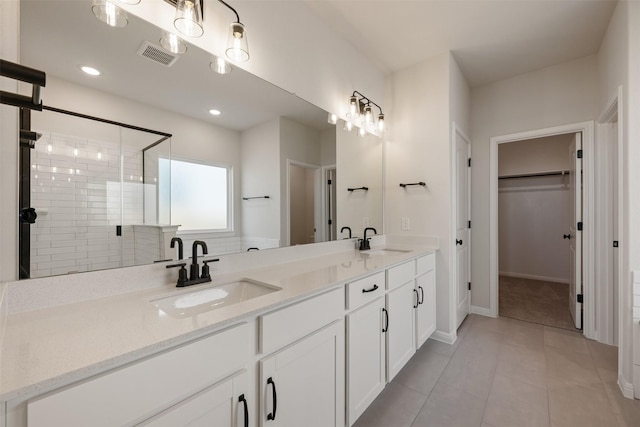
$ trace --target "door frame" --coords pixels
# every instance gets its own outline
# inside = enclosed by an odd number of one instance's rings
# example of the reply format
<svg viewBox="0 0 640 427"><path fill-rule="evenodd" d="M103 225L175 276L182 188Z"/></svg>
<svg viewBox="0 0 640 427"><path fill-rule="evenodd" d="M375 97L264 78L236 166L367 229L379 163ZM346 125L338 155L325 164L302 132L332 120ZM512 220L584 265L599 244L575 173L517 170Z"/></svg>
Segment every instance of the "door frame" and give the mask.
<svg viewBox="0 0 640 427"><path fill-rule="evenodd" d="M450 225L450 234L455 240L456 236L457 204L457 173L456 150L456 137L459 136L467 143L467 157L471 159L471 140L459 126L452 120L451 131L451 151L450 155L451 163L451 205L452 219ZM450 295L451 304L450 317L450 324L457 328L458 290L456 256L456 245L452 243L450 246L450 259L454 261L454 266L451 270L452 295ZM467 234L468 244L467 276L471 283L471 262L472 246L471 234L470 229ZM467 173L468 187L468 210L467 215L469 221L471 218L471 172ZM472 311L471 296L471 291L469 291L469 315Z"/></svg>
<svg viewBox="0 0 640 427"><path fill-rule="evenodd" d="M585 301L594 301L595 291L594 271L595 257L595 231L594 227L595 209L594 197L595 193L594 128L594 121L582 122L503 135L490 138L490 196L489 200L490 230L490 277L490 303L489 312L492 317L498 317L498 160L498 148L499 144L562 134L581 132L583 141L583 206L582 219L584 226L582 233L583 243L583 297ZM588 338L595 339L595 304L584 304L583 334Z"/></svg>

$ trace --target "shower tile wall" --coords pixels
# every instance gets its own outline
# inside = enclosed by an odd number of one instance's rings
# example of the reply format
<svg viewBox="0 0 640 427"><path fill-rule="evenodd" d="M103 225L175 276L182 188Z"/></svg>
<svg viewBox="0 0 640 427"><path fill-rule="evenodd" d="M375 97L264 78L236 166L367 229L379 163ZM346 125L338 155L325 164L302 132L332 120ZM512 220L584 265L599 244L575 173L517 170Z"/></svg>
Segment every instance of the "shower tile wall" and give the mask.
<svg viewBox="0 0 640 427"><path fill-rule="evenodd" d="M131 224L141 224L143 220L143 190L140 182L142 173L142 153L138 150L128 150L117 142L97 141L50 133L43 135L32 152L31 181L31 204L38 213L37 223L31 226L31 277L36 277L134 265L134 242ZM123 225L121 238L116 235L116 225Z"/></svg>

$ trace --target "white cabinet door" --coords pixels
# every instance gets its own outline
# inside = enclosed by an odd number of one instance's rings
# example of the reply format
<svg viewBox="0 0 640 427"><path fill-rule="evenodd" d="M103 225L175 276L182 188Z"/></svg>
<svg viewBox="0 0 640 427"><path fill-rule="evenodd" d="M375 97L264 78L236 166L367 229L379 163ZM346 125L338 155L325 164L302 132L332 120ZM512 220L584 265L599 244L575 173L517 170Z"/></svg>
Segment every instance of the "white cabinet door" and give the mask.
<svg viewBox="0 0 640 427"><path fill-rule="evenodd" d="M387 294L388 328L386 340L387 346L387 382L390 382L415 353L415 308L418 298L417 292L415 289L414 280L412 280L392 291Z"/></svg>
<svg viewBox="0 0 640 427"><path fill-rule="evenodd" d="M161 413L141 425L148 427L248 427L250 423L249 415L251 410L249 406L248 380L247 371L243 372L229 379L210 387ZM250 404L255 405L255 401Z"/></svg>
<svg viewBox="0 0 640 427"><path fill-rule="evenodd" d="M351 313L346 316L347 334L347 425L351 426L385 387L386 382L385 375L385 335L384 328L386 319L384 311L385 307L385 299L381 297Z"/></svg>
<svg viewBox="0 0 640 427"><path fill-rule="evenodd" d="M260 398L261 408L260 413L261 425L265 427L291 426L318 427L344 426L345 419L344 408L345 373L344 368L344 321L337 321L317 332L287 347L260 361Z"/></svg>
<svg viewBox="0 0 640 427"><path fill-rule="evenodd" d="M416 280L416 287L419 297L419 304L416 310L416 348L419 349L435 330L436 326L435 281L436 277L434 268L426 273L420 276Z"/></svg>

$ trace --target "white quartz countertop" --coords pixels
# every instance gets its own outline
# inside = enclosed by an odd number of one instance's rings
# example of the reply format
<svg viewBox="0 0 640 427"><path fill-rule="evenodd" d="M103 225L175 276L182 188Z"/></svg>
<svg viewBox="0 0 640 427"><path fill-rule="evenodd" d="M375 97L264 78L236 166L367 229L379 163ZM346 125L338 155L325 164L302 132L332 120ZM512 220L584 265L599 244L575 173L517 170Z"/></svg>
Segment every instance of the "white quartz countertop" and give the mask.
<svg viewBox="0 0 640 427"><path fill-rule="evenodd" d="M0 400L4 401L51 390L128 363L200 337L229 325L322 292L377 271L433 251L432 247L424 246L396 247L408 251L374 255L352 250L272 266L212 277L214 282L185 288L175 288L175 284L164 284L154 288L7 315L4 322L4 337L0 351ZM171 294L188 292L240 279L247 278L277 286L281 290L211 311L183 318L169 316L157 308L151 301Z"/></svg>

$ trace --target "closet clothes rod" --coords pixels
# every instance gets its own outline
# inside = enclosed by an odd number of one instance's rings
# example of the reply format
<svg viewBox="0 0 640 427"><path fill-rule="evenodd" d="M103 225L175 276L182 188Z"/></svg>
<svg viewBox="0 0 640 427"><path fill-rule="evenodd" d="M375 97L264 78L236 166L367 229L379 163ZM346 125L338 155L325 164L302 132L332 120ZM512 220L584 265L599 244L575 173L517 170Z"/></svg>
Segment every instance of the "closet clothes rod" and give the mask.
<svg viewBox="0 0 640 427"><path fill-rule="evenodd" d="M404 188L408 186L426 186L426 183L421 181L422 182L412 183L400 183L399 186Z"/></svg>
<svg viewBox="0 0 640 427"><path fill-rule="evenodd" d="M259 199L268 199L271 197L269 196L257 196L253 197L245 197L241 198L244 200Z"/></svg>
<svg viewBox="0 0 640 427"><path fill-rule="evenodd" d="M501 176L497 179L503 180L501 179L511 179L528 178L535 177L556 176L560 176L569 175L571 171L565 170L561 171L554 171L537 173L525 174L509 175Z"/></svg>
<svg viewBox="0 0 640 427"><path fill-rule="evenodd" d="M363 187L353 188L349 188L347 189L349 192L358 191L356 190L368 191L368 187L364 186Z"/></svg>

